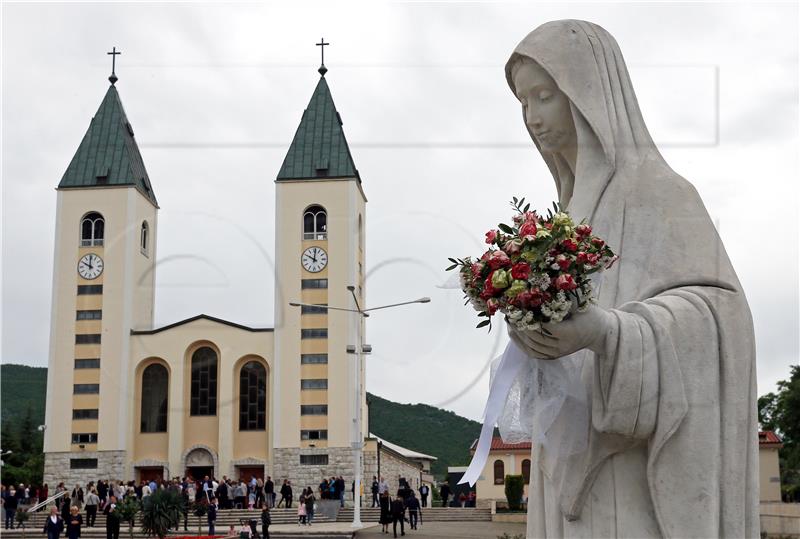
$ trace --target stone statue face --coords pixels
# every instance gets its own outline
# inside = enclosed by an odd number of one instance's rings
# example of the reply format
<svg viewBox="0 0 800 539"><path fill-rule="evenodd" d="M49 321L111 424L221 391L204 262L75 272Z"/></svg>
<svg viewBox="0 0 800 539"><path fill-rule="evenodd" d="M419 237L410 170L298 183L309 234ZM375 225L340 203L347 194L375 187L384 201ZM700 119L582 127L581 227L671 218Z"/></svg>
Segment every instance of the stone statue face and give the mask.
<svg viewBox="0 0 800 539"><path fill-rule="evenodd" d="M577 137L568 97L562 92L549 74L537 64L532 61L522 61L514 68L513 79L517 97L522 104L524 117L527 126L544 152L553 153L563 152L570 148L574 148L577 142Z"/></svg>

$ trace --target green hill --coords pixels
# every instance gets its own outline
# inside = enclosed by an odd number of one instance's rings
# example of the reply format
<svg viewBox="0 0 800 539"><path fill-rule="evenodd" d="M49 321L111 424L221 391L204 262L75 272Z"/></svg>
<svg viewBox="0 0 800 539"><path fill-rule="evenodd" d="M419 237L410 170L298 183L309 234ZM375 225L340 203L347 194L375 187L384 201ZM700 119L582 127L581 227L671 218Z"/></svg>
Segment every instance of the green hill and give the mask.
<svg viewBox="0 0 800 539"><path fill-rule="evenodd" d="M480 434L481 424L475 421L461 417L452 412L423 404L399 404L368 393L370 431L379 437L407 448L434 456L439 459L432 465L432 472L439 478L445 477L448 466L468 465L469 461L469 447Z"/></svg>
<svg viewBox="0 0 800 539"><path fill-rule="evenodd" d="M47 374L47 369L43 367L32 367L15 364L1 364L0 369L0 410L3 423L20 421L30 407L32 420L37 426L44 423Z"/></svg>

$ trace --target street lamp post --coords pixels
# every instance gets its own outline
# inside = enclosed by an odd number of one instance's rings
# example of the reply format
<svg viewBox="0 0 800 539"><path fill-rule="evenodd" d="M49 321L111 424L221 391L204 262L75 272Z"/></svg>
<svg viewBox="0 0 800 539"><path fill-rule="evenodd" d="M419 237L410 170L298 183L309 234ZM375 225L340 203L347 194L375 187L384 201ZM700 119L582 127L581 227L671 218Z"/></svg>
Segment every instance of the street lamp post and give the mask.
<svg viewBox="0 0 800 539"><path fill-rule="evenodd" d="M325 306L327 310L334 310L354 313L358 315L356 327L356 345L351 349L348 345L348 353L354 353L356 358L355 375L355 388L353 400L354 404L354 431L351 442L351 446L354 451L354 515L351 527L356 528L363 528L360 516L361 500L361 486L363 466L362 462L363 456L362 409L361 397L362 391L361 360L362 354L372 351L363 342L362 327L363 319L370 316L369 312L382 309L417 303L430 303L430 297L424 297L414 300L363 309L359 305L354 286L346 286L353 298L355 309L349 308ZM289 306L298 307L308 306L313 307L320 307L316 305L294 302L290 302Z"/></svg>

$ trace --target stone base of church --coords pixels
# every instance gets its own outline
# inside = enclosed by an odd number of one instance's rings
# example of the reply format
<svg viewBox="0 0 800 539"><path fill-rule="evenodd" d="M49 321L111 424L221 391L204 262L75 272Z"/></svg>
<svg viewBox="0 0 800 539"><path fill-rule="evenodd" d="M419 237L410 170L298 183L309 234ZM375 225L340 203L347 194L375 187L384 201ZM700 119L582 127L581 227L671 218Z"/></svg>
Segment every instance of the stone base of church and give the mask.
<svg viewBox="0 0 800 539"><path fill-rule="evenodd" d="M275 448L273 452L273 477L278 491L284 479L290 480L297 497L302 488L310 487L316 490L322 479L341 475L349 486L354 474L354 456L352 448L338 447L330 447L326 448ZM329 464L301 464L301 455L327 455Z"/></svg>
<svg viewBox="0 0 800 539"><path fill-rule="evenodd" d="M125 451L99 451L95 452L81 451L79 452L49 452L45 454L43 482L49 485L52 493L57 483L64 482L67 487L72 487L76 484L85 485L90 481L96 481L100 478L115 479L126 479L126 467ZM96 459L96 467L84 467L94 464L91 459Z"/></svg>

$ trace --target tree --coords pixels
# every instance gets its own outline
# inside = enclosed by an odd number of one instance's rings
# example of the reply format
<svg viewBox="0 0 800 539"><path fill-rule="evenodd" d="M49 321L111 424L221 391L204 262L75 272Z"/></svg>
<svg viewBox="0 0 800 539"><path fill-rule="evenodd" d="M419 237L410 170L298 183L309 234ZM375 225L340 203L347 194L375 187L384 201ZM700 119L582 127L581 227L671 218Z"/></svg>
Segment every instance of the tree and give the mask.
<svg viewBox="0 0 800 539"><path fill-rule="evenodd" d="M777 392L771 393L761 396L758 400L758 408L759 420L762 430L774 430L783 440L783 448L779 451L782 489L786 501L800 501L800 365L793 365L790 370L790 378L777 382Z"/></svg>
<svg viewBox="0 0 800 539"><path fill-rule="evenodd" d="M156 536L162 539L166 536L171 528L177 528L184 510L184 502L180 494L171 490L165 489L158 489L150 495L144 498L142 505L142 532L149 537Z"/></svg>
<svg viewBox="0 0 800 539"><path fill-rule="evenodd" d="M194 515L198 517L198 536L202 534L202 526L203 518L208 512L208 506L205 500L197 502L194 502L192 506L192 511Z"/></svg>
<svg viewBox="0 0 800 539"><path fill-rule="evenodd" d="M508 504L510 510L514 511L520 509L522 499L524 490L524 477L521 475L505 475L505 493Z"/></svg>
<svg viewBox="0 0 800 539"><path fill-rule="evenodd" d="M120 520L128 523L130 539L133 539L133 529L136 517L141 509L141 505L139 501L136 497L131 495L124 498L121 502L117 504L116 511L120 518Z"/></svg>

